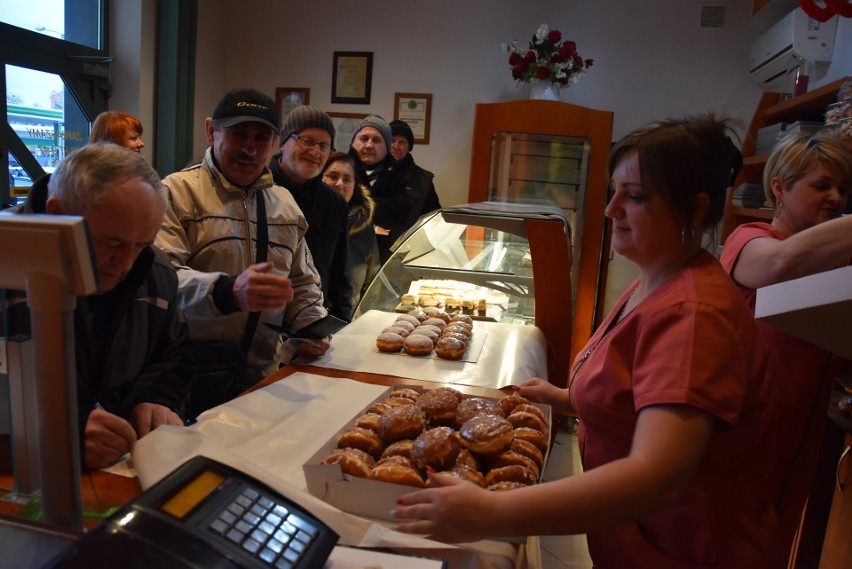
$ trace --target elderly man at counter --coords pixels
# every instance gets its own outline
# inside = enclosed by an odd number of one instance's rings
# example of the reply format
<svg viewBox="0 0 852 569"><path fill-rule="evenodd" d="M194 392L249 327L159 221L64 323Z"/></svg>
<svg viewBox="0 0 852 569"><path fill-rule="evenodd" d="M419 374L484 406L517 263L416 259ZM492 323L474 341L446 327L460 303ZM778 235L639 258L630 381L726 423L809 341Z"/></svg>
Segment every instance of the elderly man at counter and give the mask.
<svg viewBox="0 0 852 569"><path fill-rule="evenodd" d="M91 237L98 273L98 289L94 295L78 299L75 313L78 414L83 446L83 464L88 468L102 468L116 461L129 451L136 440L163 424L181 425L187 390L184 362L187 327L177 303L177 278L166 257L152 245L161 224L164 209L159 176L142 156L114 144L98 143L85 146L65 158L50 178L45 210L21 210L25 213L78 215L85 218ZM29 334L29 313L21 297L9 310L12 333Z"/></svg>

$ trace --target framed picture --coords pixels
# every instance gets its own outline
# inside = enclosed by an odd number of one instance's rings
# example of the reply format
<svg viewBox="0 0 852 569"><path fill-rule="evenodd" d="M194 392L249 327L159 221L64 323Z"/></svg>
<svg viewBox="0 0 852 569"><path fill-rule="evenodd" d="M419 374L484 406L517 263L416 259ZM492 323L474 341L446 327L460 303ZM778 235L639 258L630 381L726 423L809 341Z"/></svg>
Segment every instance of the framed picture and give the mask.
<svg viewBox="0 0 852 569"><path fill-rule="evenodd" d="M373 52L334 52L333 59L332 91L331 102L335 103L370 104L373 56Z"/></svg>
<svg viewBox="0 0 852 569"><path fill-rule="evenodd" d="M333 144L335 150L347 152L349 148L357 126L363 118L367 117L368 113L357 113L327 112L334 125L335 129L335 137Z"/></svg>
<svg viewBox="0 0 852 569"><path fill-rule="evenodd" d="M300 105L308 105L310 97L310 88L305 88L280 87L275 89L275 98L277 111L279 119L279 124L283 124L284 118L288 115L291 110Z"/></svg>
<svg viewBox="0 0 852 569"><path fill-rule="evenodd" d="M412 130L415 144L429 144L432 101L432 94L422 93L399 93L395 93L394 116L394 120L401 120L407 123Z"/></svg>

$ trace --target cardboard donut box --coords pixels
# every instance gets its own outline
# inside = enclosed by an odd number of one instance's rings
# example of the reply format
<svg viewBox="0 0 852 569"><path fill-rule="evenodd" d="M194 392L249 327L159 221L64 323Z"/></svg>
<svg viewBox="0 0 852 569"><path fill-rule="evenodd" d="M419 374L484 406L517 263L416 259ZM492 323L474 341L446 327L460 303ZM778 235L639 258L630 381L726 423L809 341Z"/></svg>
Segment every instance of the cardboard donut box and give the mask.
<svg viewBox="0 0 852 569"><path fill-rule="evenodd" d="M405 385L397 385L388 389L353 417L349 418L344 424L303 466L308 490L313 495L345 512L378 520L393 521L389 514L394 508L398 497L417 490L415 487L384 482L351 476L343 473L338 464L321 464L321 461L337 448L339 438L344 432L353 427L356 419L361 416L372 403L383 401L392 390L402 388L413 389L422 393L427 391L419 386ZM550 405L534 404L545 413L549 427L553 429ZM549 457L550 446L544 456L545 467ZM436 383L435 388L445 386ZM522 537L511 541L523 541Z"/></svg>

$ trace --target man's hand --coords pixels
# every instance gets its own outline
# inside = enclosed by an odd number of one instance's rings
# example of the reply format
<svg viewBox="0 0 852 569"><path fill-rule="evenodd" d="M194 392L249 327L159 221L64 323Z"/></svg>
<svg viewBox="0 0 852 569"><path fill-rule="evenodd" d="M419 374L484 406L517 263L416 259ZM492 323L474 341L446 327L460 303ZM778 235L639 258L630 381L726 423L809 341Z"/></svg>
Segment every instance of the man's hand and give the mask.
<svg viewBox="0 0 852 569"><path fill-rule="evenodd" d="M250 266L236 277L233 287L234 301L241 310L255 312L281 309L295 296L289 278L272 273L273 267L273 262L265 262Z"/></svg>
<svg viewBox="0 0 852 569"><path fill-rule="evenodd" d="M330 337L320 339L314 339L309 342L301 342L296 350L296 353L301 356L311 358L315 358L322 357L327 351L330 346Z"/></svg>
<svg viewBox="0 0 852 569"><path fill-rule="evenodd" d="M124 419L101 409L96 408L91 412L85 425L84 440L84 466L89 469L97 469L106 467L116 462L129 451L138 438L133 427Z"/></svg>
<svg viewBox="0 0 852 569"><path fill-rule="evenodd" d="M135 405L131 413L131 423L140 439L156 428L164 424L182 426L183 422L178 415L168 408L162 405L151 403L142 403Z"/></svg>

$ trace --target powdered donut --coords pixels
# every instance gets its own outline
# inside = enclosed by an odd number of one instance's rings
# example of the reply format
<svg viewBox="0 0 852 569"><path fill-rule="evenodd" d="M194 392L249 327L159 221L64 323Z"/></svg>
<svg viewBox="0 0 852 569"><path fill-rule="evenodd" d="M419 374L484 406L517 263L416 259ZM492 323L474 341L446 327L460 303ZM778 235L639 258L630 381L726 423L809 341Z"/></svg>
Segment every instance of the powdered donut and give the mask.
<svg viewBox="0 0 852 569"><path fill-rule="evenodd" d="M409 314L397 315L396 322L404 321L410 324L415 327L420 325L420 320L416 316Z"/></svg>
<svg viewBox="0 0 852 569"><path fill-rule="evenodd" d="M383 329L382 334L391 333L396 334L404 338L409 335L410 331L403 327L395 326L391 326Z"/></svg>
<svg viewBox="0 0 852 569"><path fill-rule="evenodd" d="M398 352L402 349L404 338L398 334L386 332L379 335L376 340L376 345L379 350L383 352Z"/></svg>
<svg viewBox="0 0 852 569"><path fill-rule="evenodd" d="M439 330L439 334L447 326L447 322L440 318L430 317L422 322L420 326L429 326L429 325L437 327Z"/></svg>
<svg viewBox="0 0 852 569"><path fill-rule="evenodd" d="M433 340L427 336L416 333L412 333L403 341L403 348L406 353L415 356L423 356L431 354L434 347Z"/></svg>
<svg viewBox="0 0 852 569"><path fill-rule="evenodd" d="M455 338L449 337L441 337L435 345L436 354L443 359L457 360L461 359L465 352L467 347L465 343Z"/></svg>

